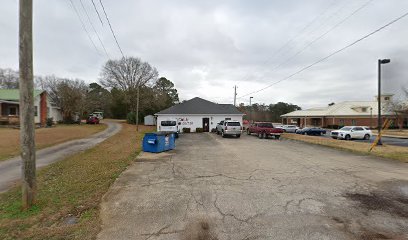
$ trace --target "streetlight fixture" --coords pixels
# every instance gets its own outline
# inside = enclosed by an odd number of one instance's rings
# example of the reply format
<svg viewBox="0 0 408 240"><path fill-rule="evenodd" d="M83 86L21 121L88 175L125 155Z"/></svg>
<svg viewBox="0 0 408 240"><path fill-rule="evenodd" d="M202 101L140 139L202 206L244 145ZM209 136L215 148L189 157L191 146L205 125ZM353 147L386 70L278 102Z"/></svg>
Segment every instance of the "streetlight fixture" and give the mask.
<svg viewBox="0 0 408 240"><path fill-rule="evenodd" d="M381 130L382 126L381 115L381 65L384 64L390 63L390 59L378 59L378 135L379 139L378 140L377 145L382 145L381 138Z"/></svg>
<svg viewBox="0 0 408 240"><path fill-rule="evenodd" d="M249 99L250 111L249 122L251 125L251 120L252 106L251 101L253 98L254 97L250 97Z"/></svg>

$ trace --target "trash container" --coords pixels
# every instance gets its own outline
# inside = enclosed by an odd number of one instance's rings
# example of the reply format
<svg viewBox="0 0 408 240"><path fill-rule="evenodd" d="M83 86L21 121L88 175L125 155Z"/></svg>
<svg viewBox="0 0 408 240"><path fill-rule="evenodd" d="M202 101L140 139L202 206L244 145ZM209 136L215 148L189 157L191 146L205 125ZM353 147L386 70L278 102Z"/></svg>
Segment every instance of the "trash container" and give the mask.
<svg viewBox="0 0 408 240"><path fill-rule="evenodd" d="M148 152L157 153L174 149L175 147L175 137L173 132L157 132L153 133L146 133L143 139L143 145L142 147L144 152Z"/></svg>

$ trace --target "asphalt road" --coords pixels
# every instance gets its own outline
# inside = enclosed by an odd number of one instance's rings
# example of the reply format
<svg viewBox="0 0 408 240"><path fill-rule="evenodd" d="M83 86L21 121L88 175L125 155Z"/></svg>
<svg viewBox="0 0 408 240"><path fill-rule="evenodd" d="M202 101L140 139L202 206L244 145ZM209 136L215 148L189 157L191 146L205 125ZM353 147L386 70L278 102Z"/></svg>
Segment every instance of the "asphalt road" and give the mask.
<svg viewBox="0 0 408 240"><path fill-rule="evenodd" d="M78 152L86 150L93 147L103 141L119 132L121 128L121 124L114 122L109 122L105 121L103 122L109 126L104 131L97 133L87 138L69 141L47 148L40 150L36 152L36 164L37 168L45 166L49 164L63 159ZM6 191L18 181L21 177L21 165L22 161L20 156L11 159L0 162L0 193Z"/></svg>
<svg viewBox="0 0 408 240"><path fill-rule="evenodd" d="M97 236L98 240L123 239L146 239L153 240L176 239L229 239L233 240L256 239L408 239L408 165L397 161L356 154L290 140L259 139L254 136L242 135L241 139L223 138L214 134L184 134L178 139L176 150L155 158L141 157L120 176L103 199L101 206L102 230Z"/></svg>
<svg viewBox="0 0 408 240"><path fill-rule="evenodd" d="M382 142L385 144L397 146L408 147L408 139L404 139L387 137L382 137ZM376 137L377 136L373 136L369 139L371 140L366 140L354 139L351 141L362 142L368 142L373 143ZM328 132L324 135L322 135L322 137L331 138L330 136L330 132ZM342 141L344 141L343 139Z"/></svg>

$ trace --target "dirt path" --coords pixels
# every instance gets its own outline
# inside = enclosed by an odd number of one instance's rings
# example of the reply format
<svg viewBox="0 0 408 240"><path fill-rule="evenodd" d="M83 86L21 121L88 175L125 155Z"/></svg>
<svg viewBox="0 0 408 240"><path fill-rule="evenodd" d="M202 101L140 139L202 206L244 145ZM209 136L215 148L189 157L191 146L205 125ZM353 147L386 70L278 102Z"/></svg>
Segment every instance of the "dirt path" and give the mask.
<svg viewBox="0 0 408 240"><path fill-rule="evenodd" d="M104 123L108 125L108 128L101 132L95 134L87 138L75 140L70 141L47 148L37 151L37 168L45 166L49 164L63 159L78 152L86 150L98 144L119 132L122 126L119 123L106 121ZM9 189L16 182L20 179L21 175L21 157L15 157L1 162L0 163L0 192L3 192Z"/></svg>
<svg viewBox="0 0 408 240"><path fill-rule="evenodd" d="M177 239L220 239L343 239L408 239L408 165L401 162L357 154L289 140L259 139L253 136L243 136L239 139L233 138L222 138L214 134L184 134L177 141L177 148L159 160L140 159L123 173L104 197L101 207L102 229L98 236L98 240L121 239L145 239L154 240Z"/></svg>

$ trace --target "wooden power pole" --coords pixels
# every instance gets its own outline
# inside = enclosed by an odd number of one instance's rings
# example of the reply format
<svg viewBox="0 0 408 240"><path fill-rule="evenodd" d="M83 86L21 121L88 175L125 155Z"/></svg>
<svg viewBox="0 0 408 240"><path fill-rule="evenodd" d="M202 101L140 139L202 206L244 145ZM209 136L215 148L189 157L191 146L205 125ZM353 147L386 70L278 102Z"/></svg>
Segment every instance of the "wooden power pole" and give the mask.
<svg viewBox="0 0 408 240"><path fill-rule="evenodd" d="M19 82L20 94L20 137L22 166L22 205L24 209L30 208L35 203L37 186L36 185L36 167L35 144L34 105L34 94L33 71L33 53L32 30L33 2L32 0L19 0L19 74L20 78Z"/></svg>

